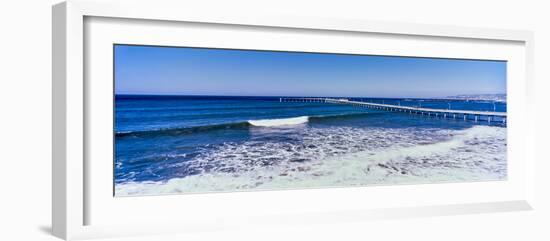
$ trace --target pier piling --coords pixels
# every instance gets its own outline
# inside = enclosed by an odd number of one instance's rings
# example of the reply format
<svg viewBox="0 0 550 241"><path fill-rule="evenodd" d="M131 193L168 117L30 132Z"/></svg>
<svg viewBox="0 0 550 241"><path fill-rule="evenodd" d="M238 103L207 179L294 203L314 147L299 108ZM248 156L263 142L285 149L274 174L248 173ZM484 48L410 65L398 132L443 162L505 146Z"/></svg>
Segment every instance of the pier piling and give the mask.
<svg viewBox="0 0 550 241"><path fill-rule="evenodd" d="M397 105L385 104L382 99L382 103L366 102L362 99L359 99L362 101L354 101L344 98L339 99L333 98L317 98L283 97L278 99L281 102L298 102L315 103L313 102L321 103L342 104L346 104L357 107L362 107L380 110L384 110L394 112L402 112L424 116L425 115L431 117L432 112L437 119L441 113L443 118L447 119L448 114L452 114L452 118L455 119L462 114L464 122L468 120L468 115L474 115L473 121L478 122L478 119L485 120L486 117L489 124L495 121L495 118L502 118L502 124L506 125L506 112L484 111L462 110L455 110L450 108L444 109L422 108L421 102L419 102L417 107L411 106L403 106L399 101Z"/></svg>

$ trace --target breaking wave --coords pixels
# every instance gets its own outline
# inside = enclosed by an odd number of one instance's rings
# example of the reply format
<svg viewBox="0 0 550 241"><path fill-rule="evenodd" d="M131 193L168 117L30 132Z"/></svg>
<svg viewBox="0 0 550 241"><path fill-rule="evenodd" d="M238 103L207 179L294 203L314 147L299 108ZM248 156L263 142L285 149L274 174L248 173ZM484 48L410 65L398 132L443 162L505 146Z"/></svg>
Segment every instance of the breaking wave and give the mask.
<svg viewBox="0 0 550 241"><path fill-rule="evenodd" d="M129 181L115 184L115 192L117 196L145 195L262 189L275 189L344 186L403 184L488 180L505 180L507 171L506 160L506 128L490 126L476 126L463 130L455 130L431 128L364 128L342 127L320 128L302 128L286 137L291 141L279 142L269 142L252 139L243 143L235 143L229 142L203 150L191 160L165 167L173 170L183 170L194 174L156 182L137 182ZM263 127L286 122L281 120L274 122L263 122ZM299 117L292 124L305 120L313 121L313 118ZM336 118L332 116L315 118ZM248 125L255 124L244 122Z"/></svg>
<svg viewBox="0 0 550 241"><path fill-rule="evenodd" d="M250 125L264 127L270 127L283 126L294 125L303 124L308 122L309 118L308 116L300 116L302 117L286 118L275 119L255 120L249 120L248 122Z"/></svg>
<svg viewBox="0 0 550 241"><path fill-rule="evenodd" d="M354 113L337 115L315 116L310 117L306 116L273 119L253 120L207 125L187 127L161 129L151 130L116 132L115 136L119 138L128 137L144 137L167 136L176 136L204 132L220 130L239 129L248 128L252 126L259 127L270 127L287 126L303 124L310 122L319 122L334 119L342 119L363 117L371 113L359 112L361 113Z"/></svg>

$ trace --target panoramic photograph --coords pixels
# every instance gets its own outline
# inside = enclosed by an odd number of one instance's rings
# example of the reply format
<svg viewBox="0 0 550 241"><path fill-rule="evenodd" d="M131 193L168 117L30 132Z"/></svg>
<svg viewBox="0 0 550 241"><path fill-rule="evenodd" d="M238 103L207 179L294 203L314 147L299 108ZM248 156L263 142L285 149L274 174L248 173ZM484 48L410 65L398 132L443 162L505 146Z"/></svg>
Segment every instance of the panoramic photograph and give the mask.
<svg viewBox="0 0 550 241"><path fill-rule="evenodd" d="M114 48L114 196L129 196L317 188L494 181L507 180L506 61L300 52L130 45L116 44Z"/></svg>

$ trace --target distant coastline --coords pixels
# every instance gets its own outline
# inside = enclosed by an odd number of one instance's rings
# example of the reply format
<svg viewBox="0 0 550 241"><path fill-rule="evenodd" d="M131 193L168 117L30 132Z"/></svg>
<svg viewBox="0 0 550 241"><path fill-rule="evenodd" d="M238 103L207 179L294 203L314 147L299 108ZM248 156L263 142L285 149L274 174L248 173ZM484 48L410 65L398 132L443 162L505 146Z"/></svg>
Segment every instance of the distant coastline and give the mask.
<svg viewBox="0 0 550 241"><path fill-rule="evenodd" d="M468 100L487 101L502 102L506 102L507 96L507 94L484 94L468 95L464 94L462 95L448 96L444 98L450 99L463 100Z"/></svg>

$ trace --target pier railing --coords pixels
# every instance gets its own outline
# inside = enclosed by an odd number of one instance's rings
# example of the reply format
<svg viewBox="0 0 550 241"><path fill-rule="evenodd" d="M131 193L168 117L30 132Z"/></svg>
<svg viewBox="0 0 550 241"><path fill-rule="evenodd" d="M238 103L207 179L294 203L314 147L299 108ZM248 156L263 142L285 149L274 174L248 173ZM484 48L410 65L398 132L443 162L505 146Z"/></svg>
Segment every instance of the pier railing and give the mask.
<svg viewBox="0 0 550 241"><path fill-rule="evenodd" d="M463 119L464 121L471 120L476 122L481 121L485 121L489 123L494 122L505 124L507 115L505 112L485 111L461 110L441 109L417 107L376 103L360 101L354 101L344 98L308 98L290 97L288 98L280 98L280 102L302 102L311 103L315 102L319 103L342 104L368 108L375 109L397 112L403 112L411 114L430 116L441 118Z"/></svg>

